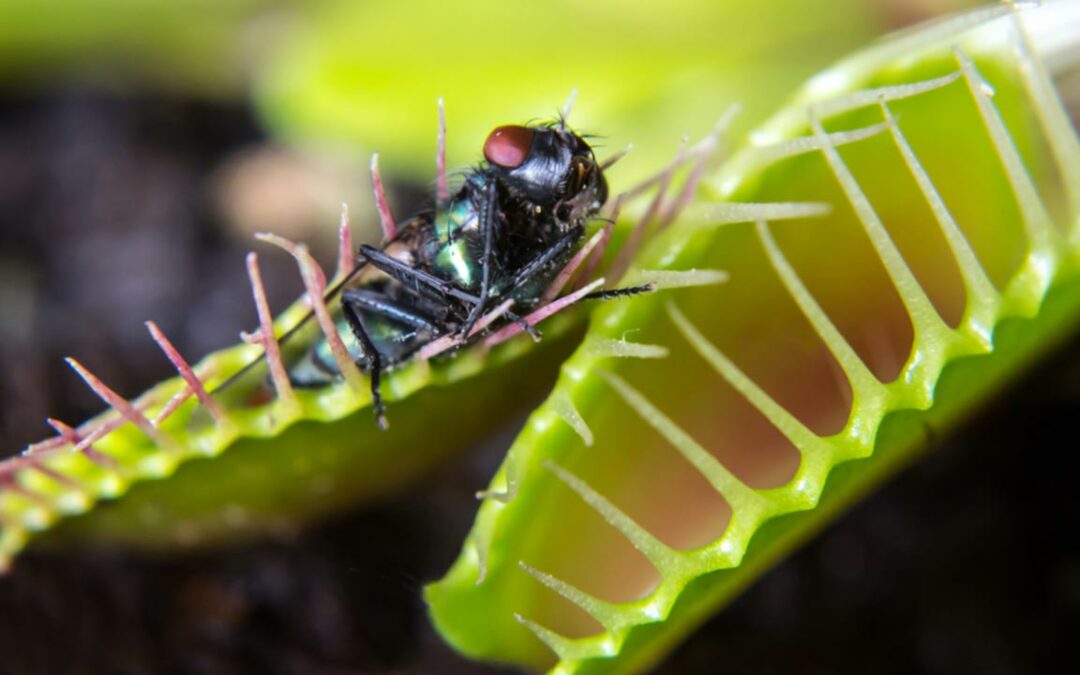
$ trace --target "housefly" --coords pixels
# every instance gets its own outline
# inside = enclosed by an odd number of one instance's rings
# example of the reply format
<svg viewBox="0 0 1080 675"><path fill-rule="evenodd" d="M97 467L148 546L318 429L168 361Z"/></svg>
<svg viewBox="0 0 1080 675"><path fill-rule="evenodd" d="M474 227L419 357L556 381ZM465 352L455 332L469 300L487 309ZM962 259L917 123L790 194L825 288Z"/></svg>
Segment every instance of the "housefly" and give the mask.
<svg viewBox="0 0 1080 675"><path fill-rule="evenodd" d="M598 213L608 197L607 181L590 145L560 118L550 123L500 126L489 134L483 146L483 162L466 172L458 191L398 225L396 235L378 247L360 245L354 272L328 294L340 294L335 316L337 331L355 363L370 374L374 411L380 426L386 427L385 408L378 388L381 373L405 361L437 339L452 337L462 344L470 338L479 319L509 300L513 311L503 311L493 329L515 321L538 340L540 334L520 314L536 307L551 283L568 262L583 239L587 221ZM308 340L294 335L313 324L308 319L283 338L283 353L292 385L316 388L342 379L327 338L313 332ZM607 298L647 291L650 286L594 292L586 298Z"/></svg>

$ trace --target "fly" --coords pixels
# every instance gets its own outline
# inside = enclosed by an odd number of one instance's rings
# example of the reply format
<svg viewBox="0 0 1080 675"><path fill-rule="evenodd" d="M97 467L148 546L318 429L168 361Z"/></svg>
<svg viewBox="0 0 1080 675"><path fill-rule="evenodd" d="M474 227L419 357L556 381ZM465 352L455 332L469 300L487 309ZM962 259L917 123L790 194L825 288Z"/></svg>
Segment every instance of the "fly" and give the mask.
<svg viewBox="0 0 1080 675"><path fill-rule="evenodd" d="M438 340L464 344L478 333L514 322L538 340L541 334L522 315L539 306L548 287L569 262L584 237L587 220L596 215L607 200L608 188L602 167L585 139L568 128L562 115L557 121L541 124L499 126L488 135L483 147L484 161L466 173L459 191L398 225L395 235L378 247L360 245L355 270L331 294L340 292L340 306L335 318L338 333L355 363L369 373L374 411L380 428L388 426L379 386L380 375ZM342 379L327 338L321 337L300 354L294 341L287 377L297 387L319 387ZM649 286L591 292L585 298L609 298L652 290Z"/></svg>

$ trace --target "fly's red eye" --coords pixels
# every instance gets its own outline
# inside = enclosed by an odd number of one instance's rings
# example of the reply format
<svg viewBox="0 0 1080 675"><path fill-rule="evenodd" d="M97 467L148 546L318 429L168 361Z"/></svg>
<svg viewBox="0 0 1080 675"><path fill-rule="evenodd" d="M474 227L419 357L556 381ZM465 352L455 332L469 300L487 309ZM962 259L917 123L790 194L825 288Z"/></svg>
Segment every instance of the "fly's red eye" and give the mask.
<svg viewBox="0 0 1080 675"><path fill-rule="evenodd" d="M522 165L525 161L532 145L534 134L532 129L521 126L501 126L492 131L485 142L483 150L485 158L492 164L508 169L514 169Z"/></svg>

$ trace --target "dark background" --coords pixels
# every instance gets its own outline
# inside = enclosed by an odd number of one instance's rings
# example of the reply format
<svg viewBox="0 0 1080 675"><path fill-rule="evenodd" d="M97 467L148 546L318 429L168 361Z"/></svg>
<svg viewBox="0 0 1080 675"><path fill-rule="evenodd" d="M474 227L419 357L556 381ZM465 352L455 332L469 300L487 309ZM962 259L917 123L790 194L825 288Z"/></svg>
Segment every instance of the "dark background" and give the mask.
<svg viewBox="0 0 1080 675"><path fill-rule="evenodd" d="M1074 338L934 449L927 458L843 517L815 541L774 570L671 655L659 673L1046 673L1075 656L1072 626L1080 625L1080 510L1075 419L1080 407L1080 339ZM8 455L47 435L43 419L52 415L74 424L101 410L101 404L65 366L61 357L74 355L119 391L132 395L173 373L141 326L148 317L158 321L184 354L196 356L236 341L237 332L255 324L242 260L251 241L226 230L214 205L214 169L241 148L264 142L249 110L179 99L88 93L78 89L48 96L0 99L0 448ZM510 436L441 468L407 495L306 531L299 539L160 560L106 550L27 554L0 583L0 673L488 673L496 670L468 663L451 653L427 624L420 593L424 582L439 577L454 558L477 507L471 495L492 473ZM266 254L260 259L277 308L299 292L291 260ZM411 202L406 187L395 192L399 205Z"/></svg>

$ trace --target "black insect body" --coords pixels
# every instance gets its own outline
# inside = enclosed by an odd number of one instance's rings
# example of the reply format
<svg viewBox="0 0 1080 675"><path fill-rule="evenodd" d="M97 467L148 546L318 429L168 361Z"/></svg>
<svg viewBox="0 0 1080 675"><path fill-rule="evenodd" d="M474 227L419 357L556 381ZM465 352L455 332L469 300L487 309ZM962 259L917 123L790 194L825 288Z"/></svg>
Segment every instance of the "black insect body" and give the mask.
<svg viewBox="0 0 1080 675"><path fill-rule="evenodd" d="M540 334L520 315L535 307L550 284L571 258L584 235L586 221L598 212L608 197L607 183L590 145L561 121L549 124L499 127L490 133L484 145L484 163L466 174L460 190L445 201L399 224L396 235L380 247L360 246L356 271L340 287L341 307L337 330L355 363L370 373L374 410L380 426L386 427L384 407L379 391L379 375L437 339L450 337L461 343L467 340L480 319L509 299L513 306L500 315L494 327L515 321L538 340ZM342 377L326 337L317 340L289 369L289 380L298 387L322 386ZM604 298L651 290L644 287L596 292L585 297Z"/></svg>

